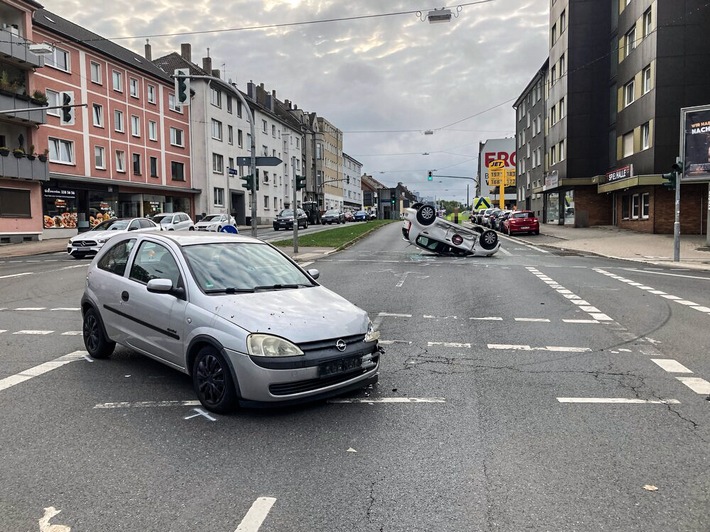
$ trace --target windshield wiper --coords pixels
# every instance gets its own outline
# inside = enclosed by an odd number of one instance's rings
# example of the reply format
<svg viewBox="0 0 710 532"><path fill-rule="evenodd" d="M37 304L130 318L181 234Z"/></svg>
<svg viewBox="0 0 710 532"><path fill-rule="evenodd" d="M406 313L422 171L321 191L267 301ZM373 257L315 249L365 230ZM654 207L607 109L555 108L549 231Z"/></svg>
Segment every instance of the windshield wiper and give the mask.
<svg viewBox="0 0 710 532"><path fill-rule="evenodd" d="M229 288L224 288L206 289L205 292L207 294L216 294L223 293L227 294L246 293L254 293L256 289L250 288L241 288L227 287Z"/></svg>
<svg viewBox="0 0 710 532"><path fill-rule="evenodd" d="M253 290L271 290L290 289L294 289L311 286L307 284L275 284L273 285L265 285L255 286Z"/></svg>

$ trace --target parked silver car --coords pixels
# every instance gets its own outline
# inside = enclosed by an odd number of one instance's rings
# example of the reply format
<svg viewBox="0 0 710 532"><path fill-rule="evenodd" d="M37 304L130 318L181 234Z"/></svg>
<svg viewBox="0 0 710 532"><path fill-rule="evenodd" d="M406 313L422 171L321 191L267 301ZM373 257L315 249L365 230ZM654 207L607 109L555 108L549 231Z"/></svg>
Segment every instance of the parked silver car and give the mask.
<svg viewBox="0 0 710 532"><path fill-rule="evenodd" d="M147 218L114 218L102 222L86 232L80 233L69 240L67 246L67 252L73 257L77 259L85 258L87 256L96 254L110 238L122 233L131 232L159 231L160 227L154 222Z"/></svg>
<svg viewBox="0 0 710 532"><path fill-rule="evenodd" d="M236 227L236 222L234 217L224 214L209 214L195 224L195 230L200 231L209 231L220 232L225 226L230 225Z"/></svg>
<svg viewBox="0 0 710 532"><path fill-rule="evenodd" d="M485 230L478 225L471 229L448 221L438 216L436 210L432 205L417 203L404 210L404 218L401 230L403 238L419 248L439 254L485 256L490 256L496 253L500 248L500 243L497 233L491 230Z"/></svg>
<svg viewBox="0 0 710 532"><path fill-rule="evenodd" d="M194 222L188 214L183 212L176 212L172 213L162 213L151 216L151 219L160 226L162 230L174 231L193 230L195 229Z"/></svg>
<svg viewBox="0 0 710 532"><path fill-rule="evenodd" d="M378 380L380 350L378 336L366 312L316 282L319 274L315 269L305 271L280 250L258 239L240 235L155 232L150 234L127 234L115 239L98 254L89 268L81 304L84 345L93 358L108 358L117 343L153 358L192 377L195 393L206 409L225 414L238 405L295 403L328 397L371 385Z"/></svg>

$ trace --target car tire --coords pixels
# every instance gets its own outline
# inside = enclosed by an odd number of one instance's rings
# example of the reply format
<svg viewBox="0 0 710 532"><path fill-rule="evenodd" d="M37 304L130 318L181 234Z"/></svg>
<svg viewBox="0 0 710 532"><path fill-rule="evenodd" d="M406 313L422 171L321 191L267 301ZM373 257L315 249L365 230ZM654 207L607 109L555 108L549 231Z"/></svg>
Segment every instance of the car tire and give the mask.
<svg viewBox="0 0 710 532"><path fill-rule="evenodd" d="M495 248L498 243L498 236L496 232L492 230L489 230L482 233L479 239L480 246L485 250L491 250Z"/></svg>
<svg viewBox="0 0 710 532"><path fill-rule="evenodd" d="M84 254L76 253L71 255L73 258L79 260L79 259L83 259L87 256Z"/></svg>
<svg viewBox="0 0 710 532"><path fill-rule="evenodd" d="M193 231L196 229L192 226L188 228L189 231Z"/></svg>
<svg viewBox="0 0 710 532"><path fill-rule="evenodd" d="M303 228L306 229L308 228L308 224L309 226L307 219L304 223L304 224Z"/></svg>
<svg viewBox="0 0 710 532"><path fill-rule="evenodd" d="M212 412L219 414L228 414L236 408L236 392L229 367L221 354L213 346L204 346L197 354L194 360L192 370L193 388L202 405Z"/></svg>
<svg viewBox="0 0 710 532"><path fill-rule="evenodd" d="M434 223L436 216L436 211L433 206L429 205L423 205L417 210L416 217L417 221L423 226L428 226Z"/></svg>
<svg viewBox="0 0 710 532"><path fill-rule="evenodd" d="M95 359L103 359L107 358L113 353L116 344L107 338L105 333L103 324L97 311L91 306L83 315L82 333L85 346L90 356Z"/></svg>
<svg viewBox="0 0 710 532"><path fill-rule="evenodd" d="M539 235L539 230L535 231L532 233L535 235Z"/></svg>
<svg viewBox="0 0 710 532"><path fill-rule="evenodd" d="M276 226L273 227L274 231L278 231L280 229Z"/></svg>

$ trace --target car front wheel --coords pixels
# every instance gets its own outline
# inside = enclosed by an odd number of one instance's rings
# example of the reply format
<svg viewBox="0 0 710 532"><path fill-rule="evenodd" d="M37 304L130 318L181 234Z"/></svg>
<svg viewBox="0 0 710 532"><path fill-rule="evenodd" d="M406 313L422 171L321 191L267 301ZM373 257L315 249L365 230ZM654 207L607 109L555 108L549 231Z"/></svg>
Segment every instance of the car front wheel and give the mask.
<svg viewBox="0 0 710 532"><path fill-rule="evenodd" d="M492 230L487 230L482 233L479 240L481 247L485 250L490 250L494 249L498 242L498 236L496 232Z"/></svg>
<svg viewBox="0 0 710 532"><path fill-rule="evenodd" d="M424 226L428 226L434 223L436 216L436 212L433 206L429 205L424 205L419 208L416 214L416 218L419 223Z"/></svg>
<svg viewBox="0 0 710 532"><path fill-rule="evenodd" d="M206 409L219 414L226 414L234 410L236 403L236 394L229 367L220 353L212 345L201 348L194 360L192 374L194 391L202 404Z"/></svg>
<svg viewBox="0 0 710 532"><path fill-rule="evenodd" d="M90 308L84 313L82 332L85 346L90 356L95 359L103 359L109 357L115 349L115 342L110 341L105 334L102 322L97 312L94 308Z"/></svg>

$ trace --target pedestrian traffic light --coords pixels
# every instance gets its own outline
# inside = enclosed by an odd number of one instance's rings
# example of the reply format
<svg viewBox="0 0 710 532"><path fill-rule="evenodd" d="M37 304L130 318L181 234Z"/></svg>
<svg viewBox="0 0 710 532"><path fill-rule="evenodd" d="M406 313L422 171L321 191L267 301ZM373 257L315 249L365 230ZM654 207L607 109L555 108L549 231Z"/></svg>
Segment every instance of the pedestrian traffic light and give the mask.
<svg viewBox="0 0 710 532"><path fill-rule="evenodd" d="M254 192L253 191L253 185L254 181L252 175L246 175L244 176L240 176L240 179L244 181L243 185L246 190Z"/></svg>
<svg viewBox="0 0 710 532"><path fill-rule="evenodd" d="M433 178L432 171L429 171L428 174L428 181L433 181Z"/></svg>
<svg viewBox="0 0 710 532"><path fill-rule="evenodd" d="M298 191L306 188L306 176L301 176L297 175L295 176L296 190Z"/></svg>
<svg viewBox="0 0 710 532"><path fill-rule="evenodd" d="M63 92L62 95L61 120L61 124L66 125L72 125L74 122L74 116L72 104L73 104L73 92Z"/></svg>
<svg viewBox="0 0 710 532"><path fill-rule="evenodd" d="M189 95L190 87L189 69L175 69L174 73L176 105L179 106L188 106L190 101Z"/></svg>

